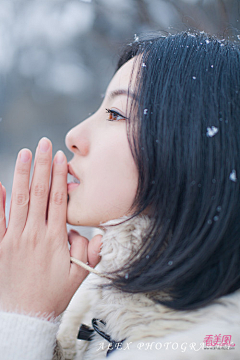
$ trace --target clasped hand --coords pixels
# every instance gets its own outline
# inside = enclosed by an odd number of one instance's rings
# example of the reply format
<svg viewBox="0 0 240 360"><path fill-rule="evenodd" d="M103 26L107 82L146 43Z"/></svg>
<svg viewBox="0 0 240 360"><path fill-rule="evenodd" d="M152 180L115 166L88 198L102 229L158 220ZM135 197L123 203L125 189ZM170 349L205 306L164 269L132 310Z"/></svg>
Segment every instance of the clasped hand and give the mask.
<svg viewBox="0 0 240 360"><path fill-rule="evenodd" d="M0 310L6 311L21 312L34 315L48 315L58 316L67 306L73 295L86 276L88 272L77 265L70 262L70 256L74 257L86 263L93 267L100 261L99 254L101 242L101 236L97 235L90 242L75 231L67 234L66 225L67 201L67 161L63 152L59 151L55 156L51 171L52 153L52 145L48 139L42 138L37 147L33 175L30 190L29 189L30 174L32 155L29 149L20 150L16 163L13 184L8 228L6 228L5 211L6 192L0 183ZM50 175L52 171L51 184L49 189Z"/></svg>

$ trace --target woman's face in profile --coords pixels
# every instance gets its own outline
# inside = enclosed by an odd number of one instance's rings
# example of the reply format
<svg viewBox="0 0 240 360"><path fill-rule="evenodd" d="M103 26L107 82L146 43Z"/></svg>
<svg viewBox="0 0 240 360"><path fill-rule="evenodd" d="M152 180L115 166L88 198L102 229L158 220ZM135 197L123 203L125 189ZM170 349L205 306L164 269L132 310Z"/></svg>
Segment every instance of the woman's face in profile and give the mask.
<svg viewBox="0 0 240 360"><path fill-rule="evenodd" d="M69 199L67 213L67 222L74 225L91 226L97 226L101 223L127 215L135 197L138 183L138 174L136 166L132 156L127 137L127 128L126 126L128 91L129 84L131 77L134 60L132 59L122 66L114 76L109 84L104 101L96 113L69 131L66 137L66 144L69 150L73 153L73 157L69 164L69 173L79 180L79 184L73 181L78 181L73 178L68 185L68 191ZM131 103L131 96L128 103Z"/></svg>

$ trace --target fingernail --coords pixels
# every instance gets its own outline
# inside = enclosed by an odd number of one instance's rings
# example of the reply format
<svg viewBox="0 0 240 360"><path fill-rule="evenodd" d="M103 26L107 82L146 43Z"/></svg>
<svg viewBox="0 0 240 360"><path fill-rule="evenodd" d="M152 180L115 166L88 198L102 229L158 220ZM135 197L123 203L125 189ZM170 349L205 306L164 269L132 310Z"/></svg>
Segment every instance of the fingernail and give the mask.
<svg viewBox="0 0 240 360"><path fill-rule="evenodd" d="M30 154L28 150L27 149L23 149L20 154L20 159L22 163L26 163L28 162L30 158Z"/></svg>
<svg viewBox="0 0 240 360"><path fill-rule="evenodd" d="M70 233L73 234L80 235L76 230L72 229L71 228Z"/></svg>
<svg viewBox="0 0 240 360"><path fill-rule="evenodd" d="M60 149L56 154L55 161L57 164L61 164L63 163L65 158L64 154Z"/></svg>
<svg viewBox="0 0 240 360"><path fill-rule="evenodd" d="M42 153L46 153L48 150L50 146L49 140L46 138L42 138L39 143L39 148Z"/></svg>

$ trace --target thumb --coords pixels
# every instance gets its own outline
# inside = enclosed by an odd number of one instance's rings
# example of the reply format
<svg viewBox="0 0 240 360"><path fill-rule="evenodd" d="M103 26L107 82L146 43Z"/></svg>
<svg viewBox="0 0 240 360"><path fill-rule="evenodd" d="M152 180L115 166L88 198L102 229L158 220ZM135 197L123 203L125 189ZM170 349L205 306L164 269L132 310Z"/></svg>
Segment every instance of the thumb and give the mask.
<svg viewBox="0 0 240 360"><path fill-rule="evenodd" d="M6 231L6 226L5 211L5 207L6 191L4 187L3 187L1 183L0 184L0 241L2 240Z"/></svg>
<svg viewBox="0 0 240 360"><path fill-rule="evenodd" d="M82 236L77 232L73 230L72 229L68 235L68 240L71 246L70 249L70 256L79 260L86 264L88 260L88 243L89 243L88 239ZM74 263L71 263L70 274L71 277L74 284L78 287L84 279L88 274L88 271L78 265Z"/></svg>
<svg viewBox="0 0 240 360"><path fill-rule="evenodd" d="M89 264L91 267L95 267L100 261L101 257L100 258L100 254L102 243L102 235L98 235L100 234L96 235L90 240L88 248L88 260Z"/></svg>
<svg viewBox="0 0 240 360"><path fill-rule="evenodd" d="M3 198L3 207L5 213L6 208L5 210L6 200L6 189L2 184Z"/></svg>

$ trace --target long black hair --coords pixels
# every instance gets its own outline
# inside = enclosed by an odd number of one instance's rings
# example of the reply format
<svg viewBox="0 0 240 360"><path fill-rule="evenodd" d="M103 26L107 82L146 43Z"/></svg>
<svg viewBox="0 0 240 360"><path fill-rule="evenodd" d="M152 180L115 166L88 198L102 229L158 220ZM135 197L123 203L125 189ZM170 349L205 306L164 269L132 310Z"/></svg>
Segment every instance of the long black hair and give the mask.
<svg viewBox="0 0 240 360"><path fill-rule="evenodd" d="M139 60L134 63L138 68L137 84L135 89L137 100L129 124L129 142L139 173L139 184L133 207L137 208L135 215L147 210L153 222L148 234L142 238L142 246L138 254L125 269L128 273L128 278L118 274L112 284L126 292L151 294L155 300L172 308L182 310L198 308L207 304L221 296L231 293L240 288L240 193L239 189L240 175L240 52L238 44L219 40L202 33L181 33L164 37L158 36L140 40L128 45L118 63L118 68L134 57ZM167 299L157 298L156 294L161 292L168 295Z"/></svg>

